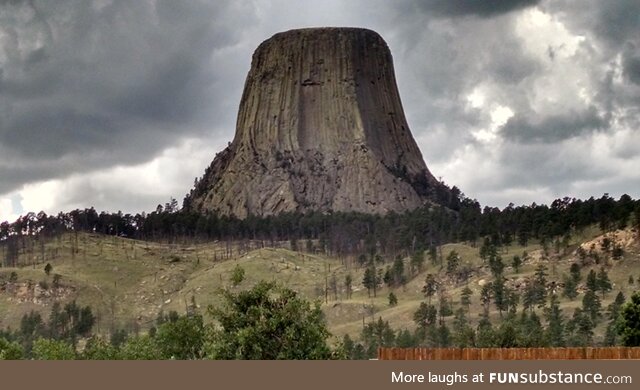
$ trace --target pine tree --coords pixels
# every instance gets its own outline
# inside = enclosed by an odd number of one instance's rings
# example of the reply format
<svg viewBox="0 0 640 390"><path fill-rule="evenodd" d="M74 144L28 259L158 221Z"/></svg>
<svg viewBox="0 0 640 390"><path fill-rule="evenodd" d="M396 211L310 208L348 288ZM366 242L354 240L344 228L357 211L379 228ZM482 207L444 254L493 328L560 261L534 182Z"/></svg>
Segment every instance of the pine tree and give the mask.
<svg viewBox="0 0 640 390"><path fill-rule="evenodd" d="M576 284L581 280L580 267L577 263L572 263L570 267L570 274L571 278L575 281Z"/></svg>
<svg viewBox="0 0 640 390"><path fill-rule="evenodd" d="M623 345L628 346L640 346L640 292L636 292L631 296L631 300L622 306L620 313L619 325L617 329Z"/></svg>
<svg viewBox="0 0 640 390"><path fill-rule="evenodd" d="M509 293L505 285L505 279L500 275L492 282L492 290L493 300L497 310L502 318L502 312L508 310L508 295Z"/></svg>
<svg viewBox="0 0 640 390"><path fill-rule="evenodd" d="M566 347L565 334L565 328L563 314L559 306L559 301L555 293L550 296L549 307L545 311L545 318L547 322L547 327L545 331L545 337L547 345L554 347Z"/></svg>
<svg viewBox="0 0 640 390"><path fill-rule="evenodd" d="M591 318L589 314L582 311L578 308L574 313L574 317L572 320L574 324L575 336L572 341L572 344L578 346L589 346L593 344L593 330L595 327L595 325Z"/></svg>
<svg viewBox="0 0 640 390"><path fill-rule="evenodd" d="M514 270L515 273L519 273L520 268L522 264L522 260L520 256L516 255L514 255L512 261L512 266Z"/></svg>
<svg viewBox="0 0 640 390"><path fill-rule="evenodd" d="M489 256L489 265L492 275L496 278L501 275L502 275L504 268L504 264L501 257L494 253Z"/></svg>
<svg viewBox="0 0 640 390"><path fill-rule="evenodd" d="M475 333L472 328L468 324L468 320L466 316L465 310L463 308L459 308L456 312L454 317L453 324L453 341L455 346L459 348L470 347L474 345Z"/></svg>
<svg viewBox="0 0 640 390"><path fill-rule="evenodd" d="M590 289L585 292L582 303L582 308L583 312L589 315L592 322L595 324L601 315L601 303L599 298L593 290Z"/></svg>
<svg viewBox="0 0 640 390"><path fill-rule="evenodd" d="M451 343L451 333L449 329L445 323L443 322L438 326L437 331L437 337L438 347L443 348L445 348L450 347Z"/></svg>
<svg viewBox="0 0 640 390"><path fill-rule="evenodd" d="M480 294L480 299L484 307L484 312L488 314L492 296L492 289L493 291L492 283L487 283L482 286Z"/></svg>
<svg viewBox="0 0 640 390"><path fill-rule="evenodd" d="M438 289L438 283L434 275L432 274L428 274L425 279L425 284L422 289L423 294L427 297L429 305L430 303L431 305L431 299L437 291Z"/></svg>
<svg viewBox="0 0 640 390"><path fill-rule="evenodd" d="M375 281L376 276L375 273L375 268L371 267L367 267L365 270L362 283L365 288L367 288L367 292L369 297L371 296L371 291L374 287L373 288Z"/></svg>
<svg viewBox="0 0 640 390"><path fill-rule="evenodd" d="M578 295L577 288L577 283L574 278L565 274L563 277L563 285L564 283L562 295L565 297L569 298L570 300L574 300L577 296Z"/></svg>
<svg viewBox="0 0 640 390"><path fill-rule="evenodd" d="M473 293L471 289L467 286L464 286L466 287L462 290L460 300L460 304L467 307L467 311L470 311L471 297Z"/></svg>
<svg viewBox="0 0 640 390"><path fill-rule="evenodd" d="M419 250L414 252L411 257L410 264L410 268L412 276L413 274L421 272L424 266L424 255L423 251Z"/></svg>
<svg viewBox="0 0 640 390"><path fill-rule="evenodd" d="M420 306L414 314L413 319L416 324L418 328L425 328L435 324L437 317L437 309L433 305L421 302Z"/></svg>
<svg viewBox="0 0 640 390"><path fill-rule="evenodd" d="M388 296L389 306L391 306L392 307L397 305L398 303L398 299L396 295L392 292L390 292Z"/></svg>
<svg viewBox="0 0 640 390"><path fill-rule="evenodd" d="M406 278L404 272L404 263L402 259L398 256L394 262L391 270L393 281L393 285L396 286L404 285L406 282Z"/></svg>
<svg viewBox="0 0 640 390"><path fill-rule="evenodd" d="M596 292L598 291L598 281L597 276L594 270L590 270L590 271L587 277L586 284L587 289L591 291Z"/></svg>
<svg viewBox="0 0 640 390"><path fill-rule="evenodd" d="M607 273L604 267L601 267L601 268L597 275L597 287L602 293L602 298L604 299L605 297L605 293L612 290L612 285Z"/></svg>
<svg viewBox="0 0 640 390"><path fill-rule="evenodd" d="M620 313L620 311L622 307L625 302L625 298L623 293L619 292L613 302L609 305L607 309L608 315L609 320L613 322L617 320Z"/></svg>
<svg viewBox="0 0 640 390"><path fill-rule="evenodd" d="M510 314L514 314L517 312L518 306L520 302L520 295L516 289L507 289L507 303L508 309Z"/></svg>
<svg viewBox="0 0 640 390"><path fill-rule="evenodd" d="M519 326L520 329L519 346L524 347L540 347L545 345L545 334L540 319L536 313L532 311L527 314L527 311L522 311L522 314Z"/></svg>
<svg viewBox="0 0 640 390"><path fill-rule="evenodd" d="M547 293L546 286L547 282L546 280L547 272L546 274L547 268L544 264L540 264L535 270L534 277L534 287L535 285L534 301L533 303L538 305L538 307L544 307L546 303Z"/></svg>
<svg viewBox="0 0 640 390"><path fill-rule="evenodd" d="M396 346L400 348L408 348L415 347L417 344L415 339L411 332L406 329L402 329L404 330L398 332L396 339Z"/></svg>
<svg viewBox="0 0 640 390"><path fill-rule="evenodd" d="M489 319L488 315L485 311L481 316L480 320L478 324L476 335L477 347L482 348L487 348L496 346L496 333Z"/></svg>
<svg viewBox="0 0 640 390"><path fill-rule="evenodd" d="M457 252L455 251L451 251L447 257L446 272L449 274L454 274L457 270L460 263L460 258Z"/></svg>

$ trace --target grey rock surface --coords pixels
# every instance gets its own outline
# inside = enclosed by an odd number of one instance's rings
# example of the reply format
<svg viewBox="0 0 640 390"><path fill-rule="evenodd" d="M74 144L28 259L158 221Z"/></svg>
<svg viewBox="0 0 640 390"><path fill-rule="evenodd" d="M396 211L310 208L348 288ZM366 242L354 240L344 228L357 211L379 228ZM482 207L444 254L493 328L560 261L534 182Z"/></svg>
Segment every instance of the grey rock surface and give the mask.
<svg viewBox="0 0 640 390"><path fill-rule="evenodd" d="M352 211L384 214L390 211L399 212L419 207L433 200L439 183L428 170L407 123L398 93L391 54L384 40L372 30L353 28L314 28L281 32L263 42L254 53L239 108L235 137L228 147L217 155L185 200L185 208L202 212L212 212L244 218L250 214L264 216L290 211Z"/></svg>

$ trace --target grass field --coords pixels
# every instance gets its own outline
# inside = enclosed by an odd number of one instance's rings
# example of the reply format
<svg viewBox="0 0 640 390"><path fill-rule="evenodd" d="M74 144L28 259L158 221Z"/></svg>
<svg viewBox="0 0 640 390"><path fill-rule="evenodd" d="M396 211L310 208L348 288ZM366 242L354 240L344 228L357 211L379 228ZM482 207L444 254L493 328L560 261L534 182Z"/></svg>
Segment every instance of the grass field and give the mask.
<svg viewBox="0 0 640 390"><path fill-rule="evenodd" d="M468 285L473 292L470 318L475 321L482 309L479 300L480 286L490 278L488 268L479 257L479 248L461 243L443 245L439 250L444 259L454 249L459 255L462 263L473 269L472 276L464 283L454 283L445 276L443 267L426 260L424 269L409 279L405 286L392 289L382 286L373 298L362 285L364 270L356 266L355 258L340 260L322 255L290 251L286 243L280 243L279 247L263 247L263 243L188 243L164 244L131 240L125 238L82 233L77 235L69 234L49 240L45 243L27 245L19 260L25 266L14 268L0 268L0 285L5 285L0 292L0 328L17 327L22 316L32 310L40 311L46 318L54 301L65 303L75 299L79 305L90 305L98 318L96 330L102 334L116 328L144 331L152 325L159 312L174 310L183 313L192 301L205 313L208 306L219 304L220 288L245 289L261 280L276 281L299 292L308 299L321 301L331 332L338 337L347 334L358 336L364 323L381 317L395 328L414 329L413 314L425 299L421 291L427 274L437 274L443 282L441 291L458 307L461 290ZM532 275L540 261L548 262L548 279L559 281L576 259L575 250L579 245L599 241L599 233L595 227L574 235L565 249L557 253L550 249L549 260L541 260L543 251L540 245L532 242L526 247L513 245L502 250L501 255L506 265L505 276L513 283ZM615 289L605 297L603 308L612 301L619 290L628 297L640 283L628 284L629 275L640 279L640 257L637 239L627 240L623 260L612 260L600 253L601 261L606 264ZM530 255L517 274L510 265L513 254L521 255L525 251ZM245 269L245 278L236 288L231 285L230 276L237 265ZM581 302L582 294L575 301L561 300L567 319ZM343 282L347 274L353 277L353 295L347 300ZM388 296L392 290L398 298L398 305L389 307ZM590 269L599 269L600 265L593 264L582 269L583 282ZM54 273L60 275L60 287L53 288ZM54 267L49 276L44 273L44 266L48 262ZM8 283L9 274L17 273L17 282ZM331 287L334 277L338 287L335 292ZM405 259L405 269L409 268L409 259ZM38 286L44 281L47 289ZM496 311L492 308L493 316L498 319Z"/></svg>

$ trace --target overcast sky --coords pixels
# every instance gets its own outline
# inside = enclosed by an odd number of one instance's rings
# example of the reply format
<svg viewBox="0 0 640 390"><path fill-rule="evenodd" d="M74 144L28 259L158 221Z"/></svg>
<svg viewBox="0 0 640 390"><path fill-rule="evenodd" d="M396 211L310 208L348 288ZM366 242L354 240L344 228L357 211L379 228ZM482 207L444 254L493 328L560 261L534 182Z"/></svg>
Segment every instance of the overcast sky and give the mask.
<svg viewBox="0 0 640 390"><path fill-rule="evenodd" d="M353 26L374 29L388 42L394 59L400 93L411 130L432 173L485 205L547 203L558 197L599 197L603 194L640 196L640 3L636 0L537 1L533 0L392 1L378 0L269 1L79 0L34 1L0 0L0 220L11 220L28 211L54 213L93 206L99 210L133 212L150 211L173 196L180 201L213 158L233 137L238 104L254 48L278 31L311 26Z"/></svg>

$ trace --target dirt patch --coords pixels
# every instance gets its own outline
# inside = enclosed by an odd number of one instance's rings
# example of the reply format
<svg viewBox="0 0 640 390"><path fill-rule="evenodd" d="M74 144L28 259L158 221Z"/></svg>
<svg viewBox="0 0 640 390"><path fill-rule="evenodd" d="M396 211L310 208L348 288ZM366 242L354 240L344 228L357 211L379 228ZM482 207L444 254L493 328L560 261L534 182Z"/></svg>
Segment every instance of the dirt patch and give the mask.
<svg viewBox="0 0 640 390"><path fill-rule="evenodd" d="M65 300L75 294L75 287L61 285L57 286L48 286L41 283L36 283L32 281L25 281L23 282L6 282L0 285L0 294L4 294L8 295L8 300L13 302L24 303L33 303L39 305L45 306L55 301Z"/></svg>

